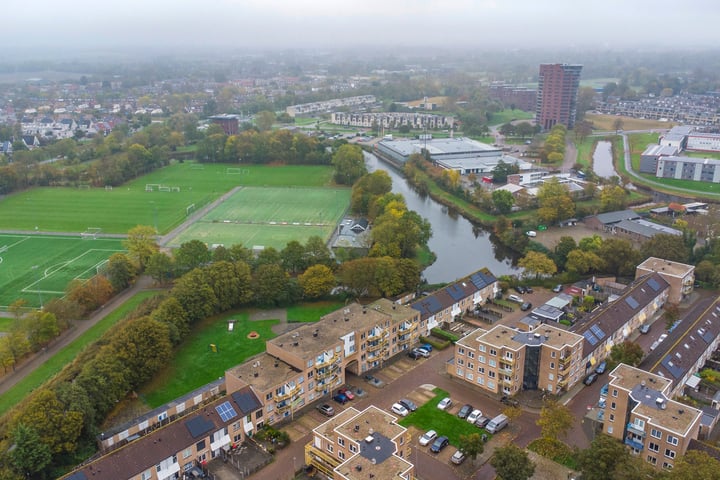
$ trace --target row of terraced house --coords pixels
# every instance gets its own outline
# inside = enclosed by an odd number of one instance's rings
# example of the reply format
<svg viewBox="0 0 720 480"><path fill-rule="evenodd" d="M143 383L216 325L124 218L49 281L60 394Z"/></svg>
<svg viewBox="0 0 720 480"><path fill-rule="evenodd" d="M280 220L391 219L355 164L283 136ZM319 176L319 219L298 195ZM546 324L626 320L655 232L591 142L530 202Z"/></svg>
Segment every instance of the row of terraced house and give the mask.
<svg viewBox="0 0 720 480"><path fill-rule="evenodd" d="M314 323L301 326L266 342L266 351L226 371L224 378L188 394L123 425L102 433L98 438L101 452L98 458L88 462L64 478L68 480L85 480L93 478L108 480L159 480L189 478L209 461L228 452L232 447L245 441L265 426L293 419L296 412L317 401L329 398L337 388L345 384L347 371L358 375L373 369L380 368L394 356L404 353L441 322L454 321L457 315L494 296L498 290L497 280L489 271L479 271L412 304L404 305L383 298L365 306L355 302L326 315ZM384 465L377 465L377 478L382 478ZM372 463L366 467L372 474Z"/></svg>

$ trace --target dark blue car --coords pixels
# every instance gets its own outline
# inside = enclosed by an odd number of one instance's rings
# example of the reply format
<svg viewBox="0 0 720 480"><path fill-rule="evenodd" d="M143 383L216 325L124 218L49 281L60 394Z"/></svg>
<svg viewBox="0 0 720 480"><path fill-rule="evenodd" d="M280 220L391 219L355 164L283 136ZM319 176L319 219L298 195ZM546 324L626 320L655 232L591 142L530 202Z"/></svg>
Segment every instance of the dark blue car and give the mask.
<svg viewBox="0 0 720 480"><path fill-rule="evenodd" d="M349 401L348 397L345 394L339 393L334 396L333 395L333 400L340 404L344 404L343 405Z"/></svg>

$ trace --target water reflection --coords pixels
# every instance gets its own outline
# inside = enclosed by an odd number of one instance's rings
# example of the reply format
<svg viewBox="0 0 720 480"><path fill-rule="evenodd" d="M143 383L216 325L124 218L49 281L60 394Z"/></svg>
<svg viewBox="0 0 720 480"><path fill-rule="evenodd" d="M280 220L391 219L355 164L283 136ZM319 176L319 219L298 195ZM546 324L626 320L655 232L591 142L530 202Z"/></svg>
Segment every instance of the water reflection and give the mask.
<svg viewBox="0 0 720 480"><path fill-rule="evenodd" d="M433 235L428 245L438 259L422 273L429 283L449 282L466 275L483 267L489 268L495 276L518 273L519 269L513 266L513 252L492 240L492 235L486 235L486 231L468 221L455 210L438 203L428 196L422 196L409 185L396 169L380 160L374 155L365 153L366 163L370 172L380 169L385 170L391 177L393 186L391 191L404 195L409 208L416 211L431 223Z"/></svg>

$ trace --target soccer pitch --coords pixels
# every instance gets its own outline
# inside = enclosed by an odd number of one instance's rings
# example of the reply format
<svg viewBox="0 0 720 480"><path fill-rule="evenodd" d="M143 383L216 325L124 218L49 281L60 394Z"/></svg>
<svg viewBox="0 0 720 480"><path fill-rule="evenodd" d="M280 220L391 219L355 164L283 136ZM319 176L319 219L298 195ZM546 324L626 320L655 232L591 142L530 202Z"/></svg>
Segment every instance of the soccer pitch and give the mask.
<svg viewBox="0 0 720 480"><path fill-rule="evenodd" d="M9 305L20 298L25 299L30 306L37 307L51 299L63 296L68 283L75 279L87 279L96 274L98 269L114 253L123 251L120 239L92 238L84 239L78 236L14 235L0 235L0 310L6 310Z"/></svg>
<svg viewBox="0 0 720 480"><path fill-rule="evenodd" d="M173 240L170 246L176 246L193 239L200 240L210 245L217 244L230 245L241 244L247 247L259 246L272 247L281 250L291 239L304 243L312 236L319 236L324 239L328 238L349 205L351 191L347 189L315 188L271 188L245 187L235 193Z"/></svg>
<svg viewBox="0 0 720 480"><path fill-rule="evenodd" d="M36 188L10 195L0 202L0 230L14 230L66 232L84 232L89 227L101 228L104 233L125 233L138 224L154 226L161 233L166 233L187 219L187 215L207 204L238 185L257 186L304 186L319 187L330 183L332 172L329 166L268 166L264 165L230 166L226 164L199 164L191 162L173 164L118 187L110 188L83 188L49 187Z"/></svg>

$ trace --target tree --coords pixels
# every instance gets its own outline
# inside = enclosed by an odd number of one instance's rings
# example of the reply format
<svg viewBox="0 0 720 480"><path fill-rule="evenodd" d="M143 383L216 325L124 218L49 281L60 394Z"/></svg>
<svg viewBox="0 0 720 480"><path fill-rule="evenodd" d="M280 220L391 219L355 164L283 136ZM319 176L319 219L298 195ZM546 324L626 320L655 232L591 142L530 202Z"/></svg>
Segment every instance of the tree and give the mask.
<svg viewBox="0 0 720 480"><path fill-rule="evenodd" d="M212 289L206 281L204 273L199 269L194 269L186 274L176 281L171 293L178 301L187 315L188 319L191 324L203 319L211 315L216 312L217 299Z"/></svg>
<svg viewBox="0 0 720 480"><path fill-rule="evenodd" d="M494 468L499 479L504 480L526 480L534 475L535 470L535 466L529 457L526 451L509 442L506 446L495 449L494 456L490 459L490 463Z"/></svg>
<svg viewBox="0 0 720 480"><path fill-rule="evenodd" d="M634 274L635 268L640 262L640 252L635 249L630 241L626 239L612 238L602 240L602 244L596 253L603 260L604 270L617 276L624 276Z"/></svg>
<svg viewBox="0 0 720 480"><path fill-rule="evenodd" d="M571 218L575 213L575 206L567 188L564 184L560 184L557 178L553 178L549 181L544 183L538 190L538 205L539 203L538 215L543 222L548 223L554 223L560 220Z"/></svg>
<svg viewBox="0 0 720 480"><path fill-rule="evenodd" d="M577 249L577 244L573 237L567 236L561 236L554 250L553 255L556 265L565 266L567 259L567 255L573 250Z"/></svg>
<svg viewBox="0 0 720 480"><path fill-rule="evenodd" d="M621 118L617 118L613 123L613 129L618 133L623 129L624 125L624 120Z"/></svg>
<svg viewBox="0 0 720 480"><path fill-rule="evenodd" d="M138 263L141 271L143 270L149 257L154 253L158 252L159 248L155 238L156 232L153 227L142 225L138 225L130 230L126 239L122 241L123 247L127 250L129 255L135 259Z"/></svg>
<svg viewBox="0 0 720 480"><path fill-rule="evenodd" d="M113 288L115 292L121 291L130 286L136 275L136 268L128 256L122 253L115 253L109 258L105 274Z"/></svg>
<svg viewBox="0 0 720 480"><path fill-rule="evenodd" d="M270 111L259 111L255 116L255 123L258 128L261 132L268 131L272 128L272 126L276 119L275 113Z"/></svg>
<svg viewBox="0 0 720 480"><path fill-rule="evenodd" d="M642 244L641 250L642 258L647 258L651 256L682 263L687 263L690 256L690 252L682 236L669 234L659 234L654 236Z"/></svg>
<svg viewBox="0 0 720 480"><path fill-rule="evenodd" d="M301 243L296 240L291 240L280 253L282 265L285 270L291 273L297 273L305 268L305 248Z"/></svg>
<svg viewBox="0 0 720 480"><path fill-rule="evenodd" d="M584 480L605 480L609 478L614 478L613 473L618 465L626 458L630 456L629 450L619 441L605 434L600 434L595 436L589 448L581 451L578 456L578 468L582 472Z"/></svg>
<svg viewBox="0 0 720 480"><path fill-rule="evenodd" d="M67 289L67 298L71 301L75 302L83 308L83 315L95 310L106 303L111 297L113 292L113 288L109 281L103 276L99 275L95 275L87 281L75 280L69 283Z"/></svg>
<svg viewBox="0 0 720 480"><path fill-rule="evenodd" d="M191 240L181 244L179 248L174 253L174 260L176 271L181 275L195 268L210 262L212 255L205 243L199 240Z"/></svg>
<svg viewBox="0 0 720 480"><path fill-rule="evenodd" d="M251 286L252 281L250 268L245 262L238 262L234 263L226 261L221 261L212 263L203 269L203 271L206 283L211 287L217 301L217 311L225 311L237 306L244 304L250 301L252 297Z"/></svg>
<svg viewBox="0 0 720 480"><path fill-rule="evenodd" d="M148 258L145 271L149 275L157 282L163 285L173 277L174 265L173 259L164 253L160 252L155 252Z"/></svg>
<svg viewBox="0 0 720 480"><path fill-rule="evenodd" d="M600 193L601 205L601 210L605 212L625 209L628 201L628 192L620 186L616 185L617 186L605 186Z"/></svg>
<svg viewBox="0 0 720 480"><path fill-rule="evenodd" d="M517 173L519 166L504 162L501 158L498 162L496 166L492 172L492 177L493 183L499 184L503 184L507 182L508 175L512 174Z"/></svg>
<svg viewBox="0 0 720 480"><path fill-rule="evenodd" d="M565 266L566 270L574 273L583 274L593 271L597 271L602 269L602 259L596 254L592 252L578 249L569 252Z"/></svg>
<svg viewBox="0 0 720 480"><path fill-rule="evenodd" d="M703 451L699 450L688 450L682 458L675 465L672 471L672 476L673 480L720 480L720 462Z"/></svg>
<svg viewBox="0 0 720 480"><path fill-rule="evenodd" d="M484 450L484 443L480 434L481 433L472 433L467 435L460 435L458 449L473 460L476 459L478 454L482 454Z"/></svg>
<svg viewBox="0 0 720 480"><path fill-rule="evenodd" d="M131 381L131 388L135 388L148 380L172 358L172 349L169 336L169 328L167 324L155 320L149 317L141 317L125 324L113 337L111 345L117 357L128 369L132 376Z"/></svg>
<svg viewBox="0 0 720 480"><path fill-rule="evenodd" d="M23 424L37 432L41 442L48 446L53 454L69 453L74 451L83 426L82 413L75 411L67 411L64 405L59 401L55 392L49 388L43 387L32 394L32 395L13 421Z"/></svg>
<svg viewBox="0 0 720 480"><path fill-rule="evenodd" d="M328 295L332 289L336 285L336 281L332 271L329 267L320 264L309 267L303 274L298 277L299 284L303 291L303 295L307 298L313 299L322 297Z"/></svg>
<svg viewBox="0 0 720 480"><path fill-rule="evenodd" d="M515 125L515 133L522 138L525 138L529 136L533 135L535 130L532 124L528 122L521 122Z"/></svg>
<svg viewBox="0 0 720 480"><path fill-rule="evenodd" d="M279 265L273 264L266 264L258 267L253 277L254 292L255 300L258 304L266 306L274 306L283 303L287 297L288 289L288 282L289 278L287 274Z"/></svg>
<svg viewBox="0 0 720 480"><path fill-rule="evenodd" d="M617 364L623 363L635 367L639 365L644 355L644 350L638 343L630 341L626 341L622 343L614 345L613 346L610 352L610 369L614 368Z"/></svg>
<svg viewBox="0 0 720 480"><path fill-rule="evenodd" d="M42 442L38 433L35 429L22 423L18 423L13 430L11 434L13 444L15 448L9 452L8 457L10 463L15 471L25 477L30 477L35 474L43 471L50 465L52 458L52 454L48 445Z"/></svg>
<svg viewBox="0 0 720 480"><path fill-rule="evenodd" d="M337 183L347 185L352 185L361 177L367 173L362 150L358 145L345 144L340 147L332 157L332 164L335 168L334 178Z"/></svg>
<svg viewBox="0 0 720 480"><path fill-rule="evenodd" d="M547 439L558 439L565 436L573 424L574 418L572 412L564 405L555 400L545 400L538 419L536 423L541 429L541 437Z"/></svg>
<svg viewBox="0 0 720 480"><path fill-rule="evenodd" d="M9 334L0 337L0 361L7 372L7 367L12 367L13 371L15 370L15 366L30 350L30 344L24 331L18 327L16 328L12 328Z"/></svg>
<svg viewBox="0 0 720 480"><path fill-rule="evenodd" d="M28 315L24 323L29 343L34 350L38 350L42 346L47 345L51 340L59 335L61 329L58 321L53 313L41 311L35 311Z"/></svg>
<svg viewBox="0 0 720 480"><path fill-rule="evenodd" d="M173 345L177 345L190 331L188 318L187 314L178 300L174 296L169 296L153 310L150 316L153 320L167 324L169 329L169 339Z"/></svg>
<svg viewBox="0 0 720 480"><path fill-rule="evenodd" d="M495 209L501 214L505 215L511 212L514 201L513 194L506 190L494 190L492 193L492 199Z"/></svg>
<svg viewBox="0 0 720 480"><path fill-rule="evenodd" d="M530 251L523 258L518 261L518 266L522 267L530 274L534 273L536 278L539 278L541 275L546 276L555 274L557 271L557 267L553 260L546 255L540 252Z"/></svg>

